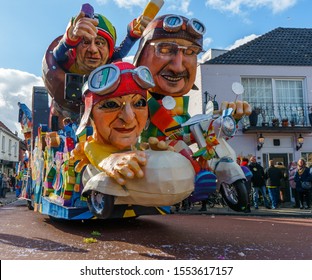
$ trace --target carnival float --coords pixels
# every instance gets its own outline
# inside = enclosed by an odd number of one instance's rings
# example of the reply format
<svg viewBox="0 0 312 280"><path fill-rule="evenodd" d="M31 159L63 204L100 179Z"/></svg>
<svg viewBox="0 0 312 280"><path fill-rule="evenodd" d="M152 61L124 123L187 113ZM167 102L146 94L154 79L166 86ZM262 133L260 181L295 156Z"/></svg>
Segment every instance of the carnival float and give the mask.
<svg viewBox="0 0 312 280"><path fill-rule="evenodd" d="M34 87L32 95L33 102L32 117L28 126L32 126L31 134L24 127L29 153L29 164L26 169L28 181L22 198L27 199L29 208L55 219L82 220L97 218L107 219L118 218L132 218L144 215L163 215L171 213L171 206L188 198L199 201L206 196L201 196L199 187L194 182L195 173L191 163L179 153L173 151L163 142L154 144L152 139L147 143L139 143L139 137L147 121L148 112L146 97L148 88L153 87L153 78L148 68L124 62L109 63L98 67L87 75L66 73L55 60L53 51L62 39L62 35L53 41L45 53L42 64L44 88ZM193 134L202 135L198 142L199 150L193 157L201 157L212 165L222 166L223 162L230 162L235 153L222 139L232 137L236 131L236 123L231 115L232 111L221 110L219 116L212 111L202 116L193 118L193 122L183 125L200 129ZM236 169L237 177L227 180L220 181L217 191L221 192L229 206L236 211L243 211L247 204L247 193L243 183L247 180L242 171ZM102 120L97 121L97 114L105 114L105 109L110 109L110 116L115 116L116 131L122 134L136 132L124 142L122 137L111 139L106 137L107 132ZM164 1L150 1L142 14L154 18ZM142 123L138 121L135 128L128 127L125 114L139 109ZM217 175L223 172L216 169L214 173L209 170L209 177L206 172L204 183L216 189ZM25 125L23 118L29 116L29 110L21 103L19 117L21 124ZM133 178L119 182L119 175L130 168L133 173ZM218 151L222 155L220 142L229 152L221 156L223 160L216 160ZM89 5L84 7L84 17L93 12ZM136 171L138 163L144 175ZM52 107L48 101L48 94L52 97ZM144 156L142 163L139 159L143 152ZM116 97L121 98L120 102L116 102Z"/></svg>

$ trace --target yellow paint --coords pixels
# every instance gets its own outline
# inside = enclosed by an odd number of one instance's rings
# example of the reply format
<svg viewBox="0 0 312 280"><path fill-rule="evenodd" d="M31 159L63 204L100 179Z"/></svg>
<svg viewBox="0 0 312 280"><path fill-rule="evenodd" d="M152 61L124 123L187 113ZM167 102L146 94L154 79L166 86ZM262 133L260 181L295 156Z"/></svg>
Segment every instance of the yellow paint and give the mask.
<svg viewBox="0 0 312 280"><path fill-rule="evenodd" d="M135 217L136 215L135 211L132 209L128 210L127 209L124 213L123 218Z"/></svg>

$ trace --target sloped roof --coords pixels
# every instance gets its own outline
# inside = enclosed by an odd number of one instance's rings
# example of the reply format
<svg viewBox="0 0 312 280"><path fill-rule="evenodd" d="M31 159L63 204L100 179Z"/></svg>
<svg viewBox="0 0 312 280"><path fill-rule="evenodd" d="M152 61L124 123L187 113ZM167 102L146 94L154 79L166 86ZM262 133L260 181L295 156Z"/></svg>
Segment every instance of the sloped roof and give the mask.
<svg viewBox="0 0 312 280"><path fill-rule="evenodd" d="M4 129L8 132L12 134L14 133L1 121L0 122L0 127Z"/></svg>
<svg viewBox="0 0 312 280"><path fill-rule="evenodd" d="M221 55L213 59L204 62L204 64L230 64L238 65L236 64L245 65L275 65L279 66L283 65L292 66L312 66L312 28L283 28L279 27L259 37Z"/></svg>
<svg viewBox="0 0 312 280"><path fill-rule="evenodd" d="M11 131L1 120L0 122L0 128L1 128L9 134L10 134L15 137L19 137Z"/></svg>

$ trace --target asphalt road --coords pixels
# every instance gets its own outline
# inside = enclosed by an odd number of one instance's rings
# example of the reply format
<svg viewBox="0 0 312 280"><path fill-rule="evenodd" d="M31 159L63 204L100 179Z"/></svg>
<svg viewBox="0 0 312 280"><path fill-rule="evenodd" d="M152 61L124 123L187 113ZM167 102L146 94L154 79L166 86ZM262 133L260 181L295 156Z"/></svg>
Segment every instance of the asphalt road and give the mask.
<svg viewBox="0 0 312 280"><path fill-rule="evenodd" d="M192 215L176 214L164 216L143 216L133 220L91 220L83 222L55 221L39 213L28 210L24 202L16 202L0 208L0 242L1 246L0 259L5 260L100 260L238 260L312 260L312 218L295 218L281 217L213 215L209 214L199 215ZM89 243L92 237L95 243Z"/></svg>

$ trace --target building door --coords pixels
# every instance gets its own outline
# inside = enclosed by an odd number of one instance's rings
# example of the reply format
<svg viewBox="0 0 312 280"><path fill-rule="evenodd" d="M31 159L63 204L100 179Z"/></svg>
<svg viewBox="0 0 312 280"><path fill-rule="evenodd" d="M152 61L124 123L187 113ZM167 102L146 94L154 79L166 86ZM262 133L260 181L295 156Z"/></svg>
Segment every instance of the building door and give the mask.
<svg viewBox="0 0 312 280"><path fill-rule="evenodd" d="M267 153L269 154L264 154L262 155L263 167L266 168L268 167L269 160L273 160L275 166L277 163L278 162L282 162L286 168L287 167L288 167L289 162L293 161L293 154L283 153Z"/></svg>
<svg viewBox="0 0 312 280"><path fill-rule="evenodd" d="M282 162L284 166L288 169L289 160L290 161L294 160L292 154L282 153L269 153L267 157L266 167L267 166L268 168L268 162L269 160L273 160L274 161L274 165L278 165L276 164ZM281 190L283 194L281 198L286 202L290 201L291 197L290 188L289 190L288 174L284 180L284 184L281 185L281 189ZM289 173L286 170L287 174ZM283 186L285 187L282 188L282 185Z"/></svg>
<svg viewBox="0 0 312 280"><path fill-rule="evenodd" d="M282 162L284 166L288 167L288 154L286 153L270 153L269 156L269 160L273 160L274 161L274 165L275 165L279 162Z"/></svg>

